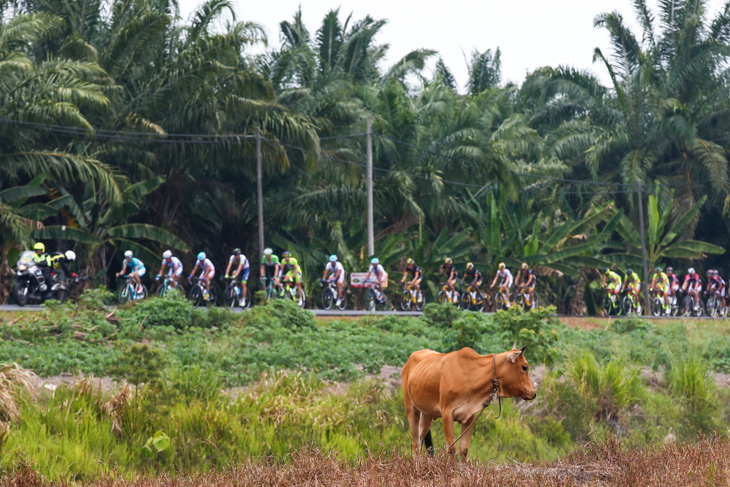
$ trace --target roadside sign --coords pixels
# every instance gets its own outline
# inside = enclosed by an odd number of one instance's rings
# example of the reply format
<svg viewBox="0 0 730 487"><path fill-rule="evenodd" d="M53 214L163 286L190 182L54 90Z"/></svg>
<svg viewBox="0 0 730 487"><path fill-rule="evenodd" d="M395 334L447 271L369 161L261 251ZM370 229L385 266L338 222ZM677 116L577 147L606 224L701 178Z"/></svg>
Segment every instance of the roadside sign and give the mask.
<svg viewBox="0 0 730 487"><path fill-rule="evenodd" d="M372 284L376 280L372 274L370 280L366 282L365 279L368 273L366 272L352 272L350 275L350 288L370 288ZM385 276L385 286L382 287L387 288L388 277L388 273L386 271Z"/></svg>

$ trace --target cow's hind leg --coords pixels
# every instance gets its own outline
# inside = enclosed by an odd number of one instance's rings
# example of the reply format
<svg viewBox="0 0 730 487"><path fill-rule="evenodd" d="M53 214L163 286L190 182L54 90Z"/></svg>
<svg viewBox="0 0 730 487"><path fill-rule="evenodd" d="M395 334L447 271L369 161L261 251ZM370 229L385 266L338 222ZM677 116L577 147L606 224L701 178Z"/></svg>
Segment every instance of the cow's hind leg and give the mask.
<svg viewBox="0 0 730 487"><path fill-rule="evenodd" d="M462 461L466 461L469 448L471 432L472 432L472 426L475 421L475 415L472 415L466 422L462 424L462 432L463 436L460 442L460 453Z"/></svg>
<svg viewBox="0 0 730 487"><path fill-rule="evenodd" d="M420 428L421 414L412 404L406 404L406 411L412 438L412 453L414 456L420 454L421 444Z"/></svg>
<svg viewBox="0 0 730 487"><path fill-rule="evenodd" d="M425 443L426 449L430 457L434 457L434 451L432 437L430 429L433 422L433 418L421 414L420 427L419 426L420 433L420 437L423 443Z"/></svg>

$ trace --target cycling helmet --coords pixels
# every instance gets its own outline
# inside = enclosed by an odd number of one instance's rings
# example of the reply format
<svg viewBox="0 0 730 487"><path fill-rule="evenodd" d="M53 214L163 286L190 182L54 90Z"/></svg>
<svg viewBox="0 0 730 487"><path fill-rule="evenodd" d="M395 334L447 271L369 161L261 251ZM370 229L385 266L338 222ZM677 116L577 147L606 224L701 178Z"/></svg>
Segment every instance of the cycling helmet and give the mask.
<svg viewBox="0 0 730 487"><path fill-rule="evenodd" d="M273 250L270 248L266 248L263 253L268 256L273 254Z"/></svg>
<svg viewBox="0 0 730 487"><path fill-rule="evenodd" d="M609 273L609 269L607 268L602 268L601 270L601 274L603 275L607 275Z"/></svg>
<svg viewBox="0 0 730 487"><path fill-rule="evenodd" d="M237 256L241 254L241 250L240 248L236 248L233 250L233 254Z"/></svg>
<svg viewBox="0 0 730 487"><path fill-rule="evenodd" d="M712 269L708 269L706 272L706 275L711 276L713 273Z"/></svg>
<svg viewBox="0 0 730 487"><path fill-rule="evenodd" d="M412 265L414 264L414 260L412 258L408 258L406 262L407 265Z"/></svg>
<svg viewBox="0 0 730 487"><path fill-rule="evenodd" d="M283 257L287 257L291 256L291 253L288 251L284 251L282 254Z"/></svg>
<svg viewBox="0 0 730 487"><path fill-rule="evenodd" d="M660 267L656 267L655 270L656 273L660 273L662 272L662 268Z"/></svg>
<svg viewBox="0 0 730 487"><path fill-rule="evenodd" d="M200 252L197 256L197 260L201 261L206 259L206 255L205 252Z"/></svg>
<svg viewBox="0 0 730 487"><path fill-rule="evenodd" d="M713 270L712 273L714 276L718 276L719 275L719 271L717 270Z"/></svg>
<svg viewBox="0 0 730 487"><path fill-rule="evenodd" d="M74 261L76 258L76 253L70 250L66 252L65 251L65 256L68 261Z"/></svg>
<svg viewBox="0 0 730 487"><path fill-rule="evenodd" d="M444 264L447 265L451 265L453 263L452 259L447 257L446 259L445 257Z"/></svg>
<svg viewBox="0 0 730 487"><path fill-rule="evenodd" d="M334 262L337 261L337 255L333 254L334 255L330 255L329 260L330 262Z"/></svg>
<svg viewBox="0 0 730 487"><path fill-rule="evenodd" d="M500 262L498 266L499 270L504 270L505 268L505 264Z"/></svg>
<svg viewBox="0 0 730 487"><path fill-rule="evenodd" d="M168 259L172 257L172 253L171 250L166 250L162 255L163 259Z"/></svg>
<svg viewBox="0 0 730 487"><path fill-rule="evenodd" d="M127 258L132 258L133 256L133 252L130 250L128 250L124 252L124 257Z"/></svg>
<svg viewBox="0 0 730 487"><path fill-rule="evenodd" d="M45 246L43 243L39 242L37 242L33 247L36 251L40 250L41 252L45 252Z"/></svg>
<svg viewBox="0 0 730 487"><path fill-rule="evenodd" d="M626 275L629 276L631 276L633 274L633 270L630 268L629 267L626 271Z"/></svg>
<svg viewBox="0 0 730 487"><path fill-rule="evenodd" d="M376 265L380 264L379 263L379 259L376 257L375 257L371 259L371 264Z"/></svg>
<svg viewBox="0 0 730 487"><path fill-rule="evenodd" d="M695 273L695 269L693 268L689 268L688 270L688 274L690 275L694 275Z"/></svg>
<svg viewBox="0 0 730 487"><path fill-rule="evenodd" d="M673 272L673 268L671 267L667 267L666 270L667 273L671 273Z"/></svg>
<svg viewBox="0 0 730 487"><path fill-rule="evenodd" d="M466 269L469 270L473 269L474 268L474 264L472 262L468 262L466 265Z"/></svg>
<svg viewBox="0 0 730 487"><path fill-rule="evenodd" d="M522 263L521 268L523 270L527 270L529 268L527 263Z"/></svg>

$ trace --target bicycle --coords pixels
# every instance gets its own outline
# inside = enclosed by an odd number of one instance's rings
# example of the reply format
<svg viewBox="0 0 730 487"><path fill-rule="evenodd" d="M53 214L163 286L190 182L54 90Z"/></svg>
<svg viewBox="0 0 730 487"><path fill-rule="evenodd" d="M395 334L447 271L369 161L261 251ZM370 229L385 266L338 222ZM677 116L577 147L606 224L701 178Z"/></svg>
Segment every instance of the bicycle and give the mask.
<svg viewBox="0 0 730 487"><path fill-rule="evenodd" d="M412 308L418 311L422 311L425 305L425 297L422 291L418 290L410 284L403 283L401 297L400 306L402 311L408 311Z"/></svg>
<svg viewBox="0 0 730 487"><path fill-rule="evenodd" d="M320 283L323 288L321 299L323 309L328 310L332 309L332 307L336 305L337 301L338 293L337 282L327 279L323 279ZM343 289L343 297L340 303L337 307L341 311L345 310L347 305Z"/></svg>
<svg viewBox="0 0 730 487"><path fill-rule="evenodd" d="M684 317L689 317L693 315L697 317L701 317L703 313L702 306L701 302L697 303L691 292L681 291L686 294L682 302L682 313Z"/></svg>
<svg viewBox="0 0 730 487"><path fill-rule="evenodd" d="M447 285L444 285L437 295L437 302L440 304L447 302L458 306L460 302L460 292L457 285L454 286L454 290L450 292L447 288Z"/></svg>
<svg viewBox="0 0 730 487"><path fill-rule="evenodd" d="M466 311L471 310L480 312L485 310L486 296L483 291L470 285L469 284L466 291L461 295L461 299L459 305L461 309Z"/></svg>
<svg viewBox="0 0 730 487"><path fill-rule="evenodd" d="M306 301L306 296L305 292L303 288L301 290L301 297L298 296L298 290L296 286L293 281L289 280L284 280L284 291L282 297L291 299L296 305L303 309L304 309Z"/></svg>
<svg viewBox="0 0 730 487"><path fill-rule="evenodd" d="M376 310L383 311L389 309L389 301L387 293L381 289L376 288L372 283L367 292L365 300L365 307L367 311L372 311Z"/></svg>
<svg viewBox="0 0 730 487"><path fill-rule="evenodd" d="M507 310L510 308L511 304L507 298L506 294L501 287L495 292L494 299L495 307L495 311L503 310Z"/></svg>
<svg viewBox="0 0 730 487"><path fill-rule="evenodd" d="M706 309L708 316L715 318L716 316L724 317L726 313L727 309L722 307L720 297L716 291L710 291L709 295L706 302Z"/></svg>
<svg viewBox="0 0 730 487"><path fill-rule="evenodd" d="M607 288L602 288L605 292L602 307L605 316L617 315L621 313L621 308L619 305L619 301L618 296L614 294L609 292Z"/></svg>
<svg viewBox="0 0 730 487"><path fill-rule="evenodd" d="M267 301L284 297L280 288L277 288L275 278L262 277L260 283L262 288L265 292Z"/></svg>
<svg viewBox="0 0 730 487"><path fill-rule="evenodd" d="M249 297L244 298L239 294L240 290L236 285L236 277L229 277L230 281L224 292L223 299L224 305L228 307L233 308L237 306L243 309L249 308L251 305L251 301Z"/></svg>
<svg viewBox="0 0 730 487"><path fill-rule="evenodd" d="M642 305L639 299L638 299L627 289L624 293L623 297L621 301L621 309L624 315L630 315L632 314L641 315L642 311Z"/></svg>
<svg viewBox="0 0 730 487"><path fill-rule="evenodd" d="M523 290L526 288L520 287L515 298L515 302L521 308L523 312L529 311L530 309L534 309L539 307L538 299L533 288L531 303L528 303L527 297Z"/></svg>
<svg viewBox="0 0 730 487"><path fill-rule="evenodd" d="M158 291L159 298L160 297L164 297L167 293L168 291L172 289L177 289L169 284L174 280L169 276L165 276L161 285Z"/></svg>
<svg viewBox="0 0 730 487"><path fill-rule="evenodd" d="M666 304L665 299L663 292L656 289L650 290L652 302L652 313L655 317L659 317L663 315L667 316L671 314L672 310L672 306Z"/></svg>
<svg viewBox="0 0 730 487"><path fill-rule="evenodd" d="M193 277L190 281L193 285L188 294L188 299L192 302L194 306L199 307L205 306L207 307L214 306L217 301L217 292L213 286L210 287L208 300L204 299L205 289L205 281L198 277Z"/></svg>
<svg viewBox="0 0 730 487"><path fill-rule="evenodd" d="M118 291L118 300L119 304L124 304L131 300L138 300L145 299L148 295L148 290L144 284L136 284L131 275L126 275L125 277L127 281Z"/></svg>

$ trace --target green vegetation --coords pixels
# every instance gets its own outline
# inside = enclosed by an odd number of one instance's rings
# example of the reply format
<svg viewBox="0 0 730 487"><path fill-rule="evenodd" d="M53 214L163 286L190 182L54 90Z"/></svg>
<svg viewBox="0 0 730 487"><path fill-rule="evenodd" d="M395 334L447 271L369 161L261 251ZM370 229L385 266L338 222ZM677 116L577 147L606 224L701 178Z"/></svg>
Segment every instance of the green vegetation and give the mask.
<svg viewBox="0 0 730 487"><path fill-rule="evenodd" d="M582 441L620 437L639 447L658 445L670 437L689 441L701 434L722 433L730 414L730 391L716 388L709 373L726 369L726 360L715 360L730 343L718 320L657 326L639 319L612 321L608 328L585 331L566 327L545 308L522 314L514 310L495 314L453 313L450 305L429 305L422 318L366 317L357 320L320 322L291 303L280 301L236 315L221 310L194 310L177 294L120 307L115 314L98 306L105 294L94 289L83 296L79 304L53 305L38 313L19 314L14 320L0 324L0 363L15 361L44 377L69 372L77 374L75 386L42 391L36 398L6 380L17 412L0 438L2 469L10 469L19 458L29 460L37 470L56 479L92 480L103 473L124 475L217 469L253 456L270 455L277 459L306 446L336 451L348 460L409 450L409 435L399 389L368 375L401 367L411 352L423 348L447 351L467 345L482 353L508 350L513 341L529 345L526 352L539 397L533 402L504 401L503 418L494 422L495 408L491 407L477 425L469 455L478 460L556 460ZM107 375L120 382L111 391L103 390L97 378ZM443 444L441 423L436 421L433 432L438 446Z"/></svg>

